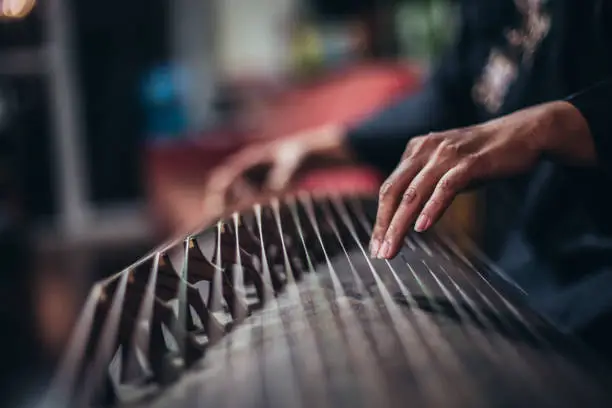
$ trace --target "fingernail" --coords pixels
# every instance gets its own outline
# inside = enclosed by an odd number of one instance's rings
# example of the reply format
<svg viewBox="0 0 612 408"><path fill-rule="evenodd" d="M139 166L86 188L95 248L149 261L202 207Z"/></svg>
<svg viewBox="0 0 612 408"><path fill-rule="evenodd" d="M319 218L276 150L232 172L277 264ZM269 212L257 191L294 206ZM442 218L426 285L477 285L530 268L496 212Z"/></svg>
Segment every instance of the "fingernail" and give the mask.
<svg viewBox="0 0 612 408"><path fill-rule="evenodd" d="M430 224L430 218L425 214L421 214L417 220L415 224L415 228L414 228L416 232L422 232L429 228Z"/></svg>
<svg viewBox="0 0 612 408"><path fill-rule="evenodd" d="M370 244L370 254L371 258L375 258L377 255L380 248L380 241L377 239L373 239Z"/></svg>
<svg viewBox="0 0 612 408"><path fill-rule="evenodd" d="M380 259L384 259L388 258L390 250L390 243L387 241L385 241L380 249L380 250L377 257Z"/></svg>

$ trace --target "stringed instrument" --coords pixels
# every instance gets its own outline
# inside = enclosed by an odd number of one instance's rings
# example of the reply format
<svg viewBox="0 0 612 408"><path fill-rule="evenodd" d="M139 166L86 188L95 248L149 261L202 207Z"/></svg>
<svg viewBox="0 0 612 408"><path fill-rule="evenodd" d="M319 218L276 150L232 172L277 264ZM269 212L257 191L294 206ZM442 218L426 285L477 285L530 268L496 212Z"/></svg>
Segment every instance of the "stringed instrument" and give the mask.
<svg viewBox="0 0 612 408"><path fill-rule="evenodd" d="M318 196L302 193L284 198L272 198L224 218L201 230L160 247L110 278L94 285L55 378L40 406L46 407L126 406L143 407L408 407L590 407L611 407L610 369L576 339L563 334L526 305L524 292L474 248L458 248L454 238L439 230L407 236L402 250L394 260L371 260L366 250L377 208L373 199L356 195Z"/></svg>

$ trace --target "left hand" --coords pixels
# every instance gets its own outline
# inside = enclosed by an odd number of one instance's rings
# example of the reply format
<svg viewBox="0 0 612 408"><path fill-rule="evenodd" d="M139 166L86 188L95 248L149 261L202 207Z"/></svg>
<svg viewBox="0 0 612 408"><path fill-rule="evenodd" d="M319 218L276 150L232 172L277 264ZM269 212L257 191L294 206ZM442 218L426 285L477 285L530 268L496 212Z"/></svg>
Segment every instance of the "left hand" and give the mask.
<svg viewBox="0 0 612 408"><path fill-rule="evenodd" d="M557 155L571 162L590 163L594 161L595 151L586 123L579 111L567 102L551 102L514 113L479 125L432 134L411 139L397 168L383 184L380 191L378 211L370 246L371 257L391 259L397 254L409 227L415 222L414 229L418 232L424 231L437 221L459 192L476 183L489 179L507 177L528 171L535 165L543 154Z"/></svg>

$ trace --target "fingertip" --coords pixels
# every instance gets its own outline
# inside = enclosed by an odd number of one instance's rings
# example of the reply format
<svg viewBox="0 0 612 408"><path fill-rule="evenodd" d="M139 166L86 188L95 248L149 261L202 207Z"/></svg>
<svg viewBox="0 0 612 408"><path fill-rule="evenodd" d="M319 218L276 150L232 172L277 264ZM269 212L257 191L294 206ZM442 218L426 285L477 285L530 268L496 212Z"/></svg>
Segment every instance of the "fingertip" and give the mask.
<svg viewBox="0 0 612 408"><path fill-rule="evenodd" d="M377 257L381 259L389 260L394 258L399 252L400 246L399 244L400 240L395 237L387 237L382 245Z"/></svg>
<svg viewBox="0 0 612 408"><path fill-rule="evenodd" d="M415 231L420 233L426 231L431 225L431 218L428 214L424 213L421 213L416 222L414 228Z"/></svg>
<svg viewBox="0 0 612 408"><path fill-rule="evenodd" d="M374 237L371 241L369 251L370 249L370 256L371 258L375 258L377 257L380 250L381 244L379 239L375 238Z"/></svg>

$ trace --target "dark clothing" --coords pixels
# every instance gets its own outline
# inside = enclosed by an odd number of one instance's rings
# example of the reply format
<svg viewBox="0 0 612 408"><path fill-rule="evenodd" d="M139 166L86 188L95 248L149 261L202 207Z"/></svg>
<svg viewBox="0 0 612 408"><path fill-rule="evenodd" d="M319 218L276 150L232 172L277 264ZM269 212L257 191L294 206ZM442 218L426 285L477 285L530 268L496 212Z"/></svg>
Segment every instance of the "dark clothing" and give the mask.
<svg viewBox="0 0 612 408"><path fill-rule="evenodd" d="M585 90L569 98L569 101L573 103L581 112L588 122L591 133L593 137L600 162L608 174L612 175L612 117L610 114L610 106L607 102L612 101L612 79L608 79L600 82ZM612 42L610 46L612 49Z"/></svg>
<svg viewBox="0 0 612 408"><path fill-rule="evenodd" d="M612 16L612 2L605 0L552 0L539 2L531 0L463 0L462 5L463 23L456 44L444 58L422 91L416 96L400 101L352 130L349 135L350 144L358 156L388 173L394 169L410 137L482 122L533 105L555 100L568 99L583 113L591 129L602 166L597 169L579 169L545 161L528 178L530 182L521 189L523 201L515 221L508 230L506 241L496 257L499 264L528 293L533 306L564 330L580 332L612 310L612 194L608 193L612 184L612 85L607 79L612 77Z"/></svg>

